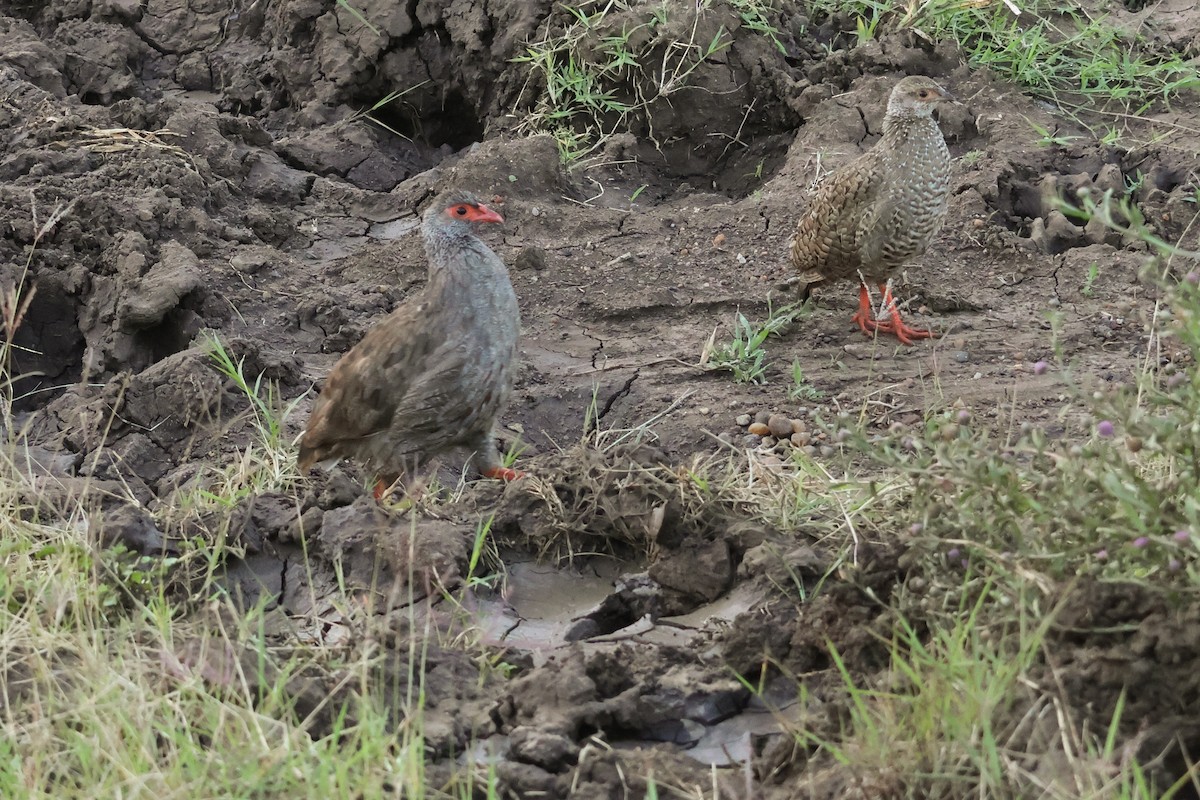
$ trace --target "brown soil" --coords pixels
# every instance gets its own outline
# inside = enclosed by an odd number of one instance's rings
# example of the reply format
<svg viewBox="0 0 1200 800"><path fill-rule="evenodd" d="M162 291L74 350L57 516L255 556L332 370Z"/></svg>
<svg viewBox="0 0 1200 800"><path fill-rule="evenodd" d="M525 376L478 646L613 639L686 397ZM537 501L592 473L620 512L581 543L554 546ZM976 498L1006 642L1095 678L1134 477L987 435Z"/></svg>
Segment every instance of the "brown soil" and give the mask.
<svg viewBox="0 0 1200 800"><path fill-rule="evenodd" d="M835 576L813 602L798 606L771 588L795 575L815 583L830 566L800 531L773 531L688 496L677 472L693 455L714 453L740 413L869 407L873 425L910 421L960 400L982 418L1064 424L1059 413L1080 384L1128 382L1144 361L1154 291L1139 276L1145 248L1052 211L1049 196L1085 186L1119 189L1145 176L1133 195L1163 238L1193 245L1199 148L1182 131L1200 129L1200 102L1190 95L1148 121L1127 121L1129 150L1108 146L1006 83L963 66L955 50L899 35L852 49L830 20L814 26L787 0L778 20L786 57L718 0L705 25L733 30L735 44L680 92L609 144L596 167L566 172L549 137L520 138L514 130L534 91L514 58L526 40L563 23L566 11L552 2L355 3L380 30L373 34L330 0L219 4L114 1L40 3L11 0L0 12L0 286L16 281L37 238L29 276L38 289L17 336L20 404L48 509L86 487L110 512L107 540L161 553L171 497L210 463L223 463L248 437L244 399L215 372L197 334L213 328L253 375L277 381L285 398L305 396L285 435L297 434L324 372L371 325L424 280L415 216L435 192L453 183L496 198L508 222L490 242L511 267L523 314L522 366L506 423L529 447L520 460L537 478L508 488L473 483L460 504L418 516L379 512L349 465L311 481L300 500L268 495L243 502L232 524L247 557L230 560L227 581L247 595L270 591L281 613L319 640L344 645L360 629L336 622L334 563L401 639L415 612L451 622L433 587L460 585L477 519L491 511L510 560L602 552L619 559L593 607L521 612L519 599L478 597L479 617L533 627L507 655L518 676L478 686L478 667L454 649L435 650L427 664L428 734L437 772L475 741L512 796L641 797L648 774L681 791L713 786L709 767L750 761L762 797L853 796L850 776L800 782L807 755L781 746L777 727L731 672L755 675L769 661L819 687L837 685L830 643L858 675L881 669L890 622L877 604L905 581L900 544L876 544L854 580ZM809 180L869 147L879 132L885 94L900 73L935 75L964 101L939 116L956 162L950 215L935 245L899 288L915 319L945 331L941 339L910 349L873 344L849 325L853 286L823 287L817 310L784 338L770 340L767 386L741 386L696 365L713 328L787 300L787 242ZM1130 691L1124 721L1153 756L1178 737L1196 753L1200 608L1097 584L1069 598L1055 673L1078 712L1104 727L1123 687ZM594 401L601 430L629 430L658 415L653 446L577 447ZM775 701L818 732L837 733L838 715L804 708L778 679ZM378 115L410 140L349 116L395 89L420 85ZM786 399L793 359L822 396L803 404ZM1071 371L1033 375L1031 364L1054 359L1051 312ZM1179 49L1200 34L1200 14L1173 16ZM738 767L718 773L725 797L743 797L746 777ZM1031 122L1072 140L1038 147ZM42 238L37 230L58 204L72 206ZM544 590L570 606L572 588L550 580ZM1177 754L1157 765L1163 775L1180 775ZM154 517L117 500L131 491ZM582 554L563 569L597 570ZM1135 26L1143 17L1118 9L1116 19ZM506 628L483 626L499 646ZM308 536L308 570L296 539Z"/></svg>

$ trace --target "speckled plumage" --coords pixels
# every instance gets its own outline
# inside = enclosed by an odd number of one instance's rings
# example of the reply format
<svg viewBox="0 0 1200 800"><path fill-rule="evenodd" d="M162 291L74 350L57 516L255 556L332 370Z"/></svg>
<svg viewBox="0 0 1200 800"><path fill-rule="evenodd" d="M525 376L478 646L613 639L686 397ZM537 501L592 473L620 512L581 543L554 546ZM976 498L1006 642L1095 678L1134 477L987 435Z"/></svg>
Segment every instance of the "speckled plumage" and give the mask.
<svg viewBox="0 0 1200 800"><path fill-rule="evenodd" d="M938 99L952 97L931 79L911 75L899 81L890 94L883 135L869 151L827 176L817 187L799 223L791 245L791 260L804 281L856 279L883 284L907 261L923 253L945 216L950 187L950 156L943 137L931 114Z"/></svg>
<svg viewBox="0 0 1200 800"><path fill-rule="evenodd" d="M475 223L453 214L464 206L493 216L483 222L501 219L468 192L451 191L438 198L424 216L421 230L429 263L429 278L423 290L370 330L332 369L315 405L301 443L299 461L302 470L318 462L345 457L359 461L389 482L441 453L457 447L473 450L481 473L502 471L493 436L493 423L506 406L511 391L520 325L517 299L504 263L474 232Z"/></svg>

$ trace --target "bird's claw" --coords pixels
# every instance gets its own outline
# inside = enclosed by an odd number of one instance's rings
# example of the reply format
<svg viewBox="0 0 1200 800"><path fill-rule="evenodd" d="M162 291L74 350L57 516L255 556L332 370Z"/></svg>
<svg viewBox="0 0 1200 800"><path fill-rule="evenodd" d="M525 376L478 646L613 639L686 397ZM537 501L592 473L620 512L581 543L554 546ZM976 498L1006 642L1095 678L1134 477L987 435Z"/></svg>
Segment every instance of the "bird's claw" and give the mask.
<svg viewBox="0 0 1200 800"><path fill-rule="evenodd" d="M930 330L913 328L899 319L876 320L860 311L853 315L852 320L866 335L890 334L895 336L902 344L912 346L916 344L915 340L936 338L937 334Z"/></svg>
<svg viewBox="0 0 1200 800"><path fill-rule="evenodd" d="M915 345L915 340L936 338L937 334L930 330L913 328L900 320L876 322L875 327L876 333L892 334L904 345Z"/></svg>

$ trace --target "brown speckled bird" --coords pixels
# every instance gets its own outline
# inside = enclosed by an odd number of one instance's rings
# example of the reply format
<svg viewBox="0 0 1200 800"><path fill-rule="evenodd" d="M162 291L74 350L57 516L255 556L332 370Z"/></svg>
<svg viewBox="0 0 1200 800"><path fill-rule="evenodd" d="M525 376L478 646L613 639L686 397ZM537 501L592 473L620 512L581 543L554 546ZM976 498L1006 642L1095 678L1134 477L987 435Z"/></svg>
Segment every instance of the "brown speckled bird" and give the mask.
<svg viewBox="0 0 1200 800"><path fill-rule="evenodd" d="M413 473L423 462L453 448L469 448L482 475L511 481L521 474L502 466L492 430L511 393L520 324L518 304L505 264L474 232L477 225L503 222L503 218L470 193L454 190L439 196L423 217L422 232L429 265L428 281L421 293L402 304L339 360L330 373L317 400L300 445L299 464L303 471L317 463L348 457L377 472L375 495L378 500L399 476Z"/></svg>
<svg viewBox="0 0 1200 800"><path fill-rule="evenodd" d="M950 184L950 156L941 132L931 115L937 100L955 98L929 78L911 75L900 80L890 93L882 138L866 153L828 175L817 187L799 224L791 246L791 261L804 279L835 281L852 278L860 281L859 309L851 319L866 333L878 332L893 334L904 344L913 344L914 339L934 337L932 331L910 328L902 320L887 282L906 261L923 253L946 213ZM878 284L887 320L873 318L869 290L863 280Z"/></svg>

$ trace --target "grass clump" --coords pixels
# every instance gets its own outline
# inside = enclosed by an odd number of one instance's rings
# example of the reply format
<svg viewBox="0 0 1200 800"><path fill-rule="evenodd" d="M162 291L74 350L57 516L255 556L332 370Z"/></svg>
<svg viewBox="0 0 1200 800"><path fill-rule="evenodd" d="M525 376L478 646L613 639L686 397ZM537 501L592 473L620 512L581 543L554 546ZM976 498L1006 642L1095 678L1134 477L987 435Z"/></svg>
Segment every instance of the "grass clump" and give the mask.
<svg viewBox="0 0 1200 800"><path fill-rule="evenodd" d="M761 323L751 323L747 317L739 311L736 316L732 338L727 342L716 343L716 329L706 344L701 355L700 363L710 369L730 371L736 383L766 384L767 369L765 343L769 337L782 335L795 321L808 312L804 304L794 303L777 308L769 306L767 318ZM806 384L802 370L797 374L798 364L794 362L792 368L793 388L807 397L812 387Z"/></svg>
<svg viewBox="0 0 1200 800"><path fill-rule="evenodd" d="M268 492L288 492L294 489L300 478L293 441L287 435L288 423L304 396L284 402L276 383L260 374L251 379L245 372L245 357L236 358L217 336L209 335L207 346L214 367L238 392L247 402L248 409L239 419L249 419L249 443L234 450L233 457L220 467L207 467L207 471L182 494L175 498L182 506L193 509L231 508L243 499Z"/></svg>
<svg viewBox="0 0 1200 800"><path fill-rule="evenodd" d="M513 60L527 68L528 74L520 105L532 105L520 128L527 133L544 132L554 135L564 163L576 163L615 133L643 126L649 139L655 140L654 115L662 105L672 103L680 92L694 85L697 71L731 46L734 38L721 20L726 18L711 0L677 4L665 2L650 5L623 0L595 0L564 6L550 15L537 40L526 44L524 53ZM733 0L729 5L746 28L769 38L778 50L785 49L771 20L776 11L766 0Z"/></svg>
<svg viewBox="0 0 1200 800"><path fill-rule="evenodd" d="M419 698L404 710L412 722L398 728L389 720L392 710L344 690L346 685L369 685L374 667L364 656L341 668L343 685L334 693L309 696L305 688L339 684L334 672L313 666L313 655L303 650L282 650L267 643L265 614L201 613L182 620L173 604L160 594L120 611L111 605L111 578L64 541L63 528L4 525L6 579L0 587L0 646L6 668L0 683L5 702L0 728L7 757L0 758L0 790L6 798L74 798L194 795L330 797L379 796L379 786L390 784L413 796L425 796Z"/></svg>
<svg viewBox="0 0 1200 800"><path fill-rule="evenodd" d="M912 30L926 39L948 39L957 43L974 67L987 68L1063 106L1071 97L1104 104L1111 103L1137 114L1156 102L1168 102L1182 91L1200 89L1200 72L1182 53L1163 50L1142 37L1114 25L1102 15L1093 16L1083 9L1045 0L1016 4L991 0L970 3L963 0L932 0L899 4L882 0L807 0L808 8L817 15L850 14L856 21L859 39L874 37L877 26Z"/></svg>
<svg viewBox="0 0 1200 800"><path fill-rule="evenodd" d="M988 609L1002 598L988 582L973 587L966 583L952 622L929 629L898 616L886 646L890 657L885 669L866 678L857 673L835 647L830 654L845 697L846 716L841 734L825 735L805 726L794 729L796 742L813 750L808 769L819 775L832 765L850 775L845 784L858 796L956 800L963 797L994 798L1029 797L1098 800L1160 800L1174 796L1191 782L1186 774L1160 792L1146 767L1136 759L1121 734L1126 696L1120 693L1106 723L1094 727L1078 719L1062 686L1044 680L1047 662L1054 664L1054 645L1048 635L1054 623L1055 610L1033 617L1023 601L1012 605L1003 619Z"/></svg>

